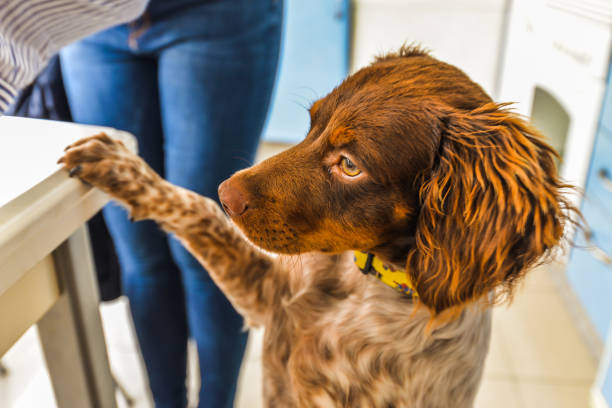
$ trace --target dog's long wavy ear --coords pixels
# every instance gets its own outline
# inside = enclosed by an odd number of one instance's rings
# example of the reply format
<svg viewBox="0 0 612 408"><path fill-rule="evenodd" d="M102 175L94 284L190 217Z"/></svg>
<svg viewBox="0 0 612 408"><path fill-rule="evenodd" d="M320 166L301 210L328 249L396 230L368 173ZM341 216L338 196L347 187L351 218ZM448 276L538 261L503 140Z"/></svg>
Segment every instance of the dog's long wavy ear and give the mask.
<svg viewBox="0 0 612 408"><path fill-rule="evenodd" d="M431 173L424 175L420 191L421 208L417 223L415 248L408 255L407 270L415 283L421 301L436 313L478 299L491 300L489 295L494 288L498 294L511 295L514 287L521 277L559 242L573 208L562 194L562 190L569 187L559 181L554 160L557 155L538 132L521 118L501 105L490 103L470 112L447 112L438 155Z"/></svg>

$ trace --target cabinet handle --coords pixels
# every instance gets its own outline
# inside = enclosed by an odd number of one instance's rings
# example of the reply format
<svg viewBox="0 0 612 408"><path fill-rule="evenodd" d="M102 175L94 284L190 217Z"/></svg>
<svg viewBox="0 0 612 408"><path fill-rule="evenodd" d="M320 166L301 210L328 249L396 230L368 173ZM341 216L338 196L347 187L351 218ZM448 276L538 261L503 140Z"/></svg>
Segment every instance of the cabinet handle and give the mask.
<svg viewBox="0 0 612 408"><path fill-rule="evenodd" d="M612 266L612 256L595 244L596 243L592 240L593 235L592 231L585 231L585 238L587 245L586 249L590 252L592 256L601 262L608 266Z"/></svg>
<svg viewBox="0 0 612 408"><path fill-rule="evenodd" d="M608 171L603 168L599 170L598 175L598 176L600 180L604 186L608 191L612 192L612 180L609 175Z"/></svg>
<svg viewBox="0 0 612 408"><path fill-rule="evenodd" d="M335 19L340 20L344 19L344 13L345 9L344 0L336 0L334 16Z"/></svg>

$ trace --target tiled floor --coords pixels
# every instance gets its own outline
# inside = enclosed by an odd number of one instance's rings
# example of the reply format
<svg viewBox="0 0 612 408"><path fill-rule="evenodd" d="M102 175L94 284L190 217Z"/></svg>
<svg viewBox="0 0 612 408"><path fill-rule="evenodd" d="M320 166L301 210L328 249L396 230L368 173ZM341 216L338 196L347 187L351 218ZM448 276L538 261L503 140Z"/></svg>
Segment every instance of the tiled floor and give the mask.
<svg viewBox="0 0 612 408"><path fill-rule="evenodd" d="M495 309L494 314L491 348L486 364L484 377L476 405L478 407L508 408L512 407L537 408L581 408L589 406L589 392L596 373L596 363L578 333L561 298L549 268L542 268L532 272L525 285L519 293L510 307Z"/></svg>
<svg viewBox="0 0 612 408"><path fill-rule="evenodd" d="M531 273L524 287L509 308L497 308L494 312L493 334L490 353L487 360L484 377L476 404L476 408L579 408L588 407L589 389L595 375L596 364L582 340L559 294L553 273L549 268L542 268ZM33 328L1 359L10 371L8 375L0 379L0 407L15 408L55 408L53 396L35 332ZM101 309L112 368L117 379L136 399L135 408L151 407L140 357L136 350L132 328L128 318L126 301L120 300L103 305ZM241 375L239 393L236 404L238 408L261 408L261 330L251 334L248 352ZM283 146L266 146L261 157L268 156ZM125 407L124 401L119 397L120 406Z"/></svg>

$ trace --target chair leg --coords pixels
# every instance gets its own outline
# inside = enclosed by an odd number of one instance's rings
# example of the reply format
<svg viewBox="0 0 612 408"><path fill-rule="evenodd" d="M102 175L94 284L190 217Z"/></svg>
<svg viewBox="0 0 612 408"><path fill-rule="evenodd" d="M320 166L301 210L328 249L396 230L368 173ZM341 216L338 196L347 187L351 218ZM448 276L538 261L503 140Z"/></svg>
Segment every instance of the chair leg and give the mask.
<svg viewBox="0 0 612 408"><path fill-rule="evenodd" d="M113 375L113 380L115 387L120 393L129 407L133 406L135 402L134 399L116 377L117 376Z"/></svg>
<svg viewBox="0 0 612 408"><path fill-rule="evenodd" d="M7 376L9 372L6 366L0 361L0 377L2 377Z"/></svg>

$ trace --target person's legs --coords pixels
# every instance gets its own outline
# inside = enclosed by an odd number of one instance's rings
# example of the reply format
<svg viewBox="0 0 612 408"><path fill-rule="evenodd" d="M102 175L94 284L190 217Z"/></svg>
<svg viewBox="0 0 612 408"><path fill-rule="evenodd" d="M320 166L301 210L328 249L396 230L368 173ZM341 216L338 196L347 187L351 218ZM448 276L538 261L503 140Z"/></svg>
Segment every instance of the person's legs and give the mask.
<svg viewBox="0 0 612 408"><path fill-rule="evenodd" d="M115 243L122 268L122 281L124 293L128 296L136 331L148 373L151 388L156 407L183 407L187 404L185 391L187 327L184 297L180 273L171 257L166 235L152 221L130 222L125 211L116 204L109 204L104 210L105 218ZM139 153L160 175L164 170L163 140L160 119L156 60L133 55L126 47L113 47L123 41L102 41L107 33L101 33L94 38L68 47L62 53L63 72L70 105L75 122L110 126L131 132L138 139ZM108 30L110 35L120 36L120 28Z"/></svg>
<svg viewBox="0 0 612 408"><path fill-rule="evenodd" d="M228 4L224 5L222 16L216 15L212 9L209 18L204 17L203 26L211 21L232 33L218 37L191 38L167 48L160 54L159 65L160 96L164 132L166 139L166 178L171 182L210 197L216 197L219 183L239 169L252 164L269 105L277 67L280 38L282 7L281 1L265 0L251 3L236 2L233 12L228 12ZM202 382L199 407L232 408L237 379L248 334L242 332L243 321L199 264L177 241L170 243L173 256L183 275L190 331L197 344Z"/></svg>

